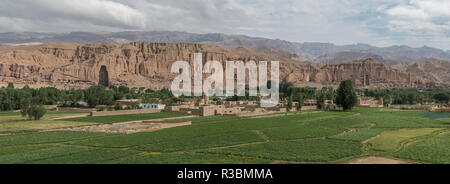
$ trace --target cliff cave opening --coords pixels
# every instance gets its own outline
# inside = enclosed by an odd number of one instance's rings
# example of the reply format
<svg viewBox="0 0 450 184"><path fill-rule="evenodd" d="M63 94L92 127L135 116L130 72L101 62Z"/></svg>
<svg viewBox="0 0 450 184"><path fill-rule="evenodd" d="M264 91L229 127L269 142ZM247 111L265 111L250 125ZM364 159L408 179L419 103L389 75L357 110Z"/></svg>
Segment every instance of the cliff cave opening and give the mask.
<svg viewBox="0 0 450 184"><path fill-rule="evenodd" d="M109 86L109 82L108 73L107 69L105 65L102 65L99 72L99 83L97 84L107 87Z"/></svg>

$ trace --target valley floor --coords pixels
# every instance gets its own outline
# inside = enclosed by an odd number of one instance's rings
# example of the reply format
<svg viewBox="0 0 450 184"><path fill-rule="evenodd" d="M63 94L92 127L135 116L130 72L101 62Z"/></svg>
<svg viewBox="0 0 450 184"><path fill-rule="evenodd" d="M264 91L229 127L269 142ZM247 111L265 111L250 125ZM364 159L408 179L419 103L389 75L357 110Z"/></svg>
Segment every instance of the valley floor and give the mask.
<svg viewBox="0 0 450 184"><path fill-rule="evenodd" d="M198 117L177 118L172 121L191 121L193 125L166 129L159 131L128 134L63 131L66 128L149 119L155 119L181 116L180 114L160 113L141 115L128 115L104 117L80 117L88 113L49 112L41 121L27 121L17 113L0 113L0 141L0 163L112 163L116 164L193 163L207 164L212 163L373 163L450 163L450 113L433 113L422 111L405 111L377 108L356 108L353 112L323 111L308 111L256 117L246 117L242 118L230 116ZM59 119L62 117L76 117L68 119Z"/></svg>

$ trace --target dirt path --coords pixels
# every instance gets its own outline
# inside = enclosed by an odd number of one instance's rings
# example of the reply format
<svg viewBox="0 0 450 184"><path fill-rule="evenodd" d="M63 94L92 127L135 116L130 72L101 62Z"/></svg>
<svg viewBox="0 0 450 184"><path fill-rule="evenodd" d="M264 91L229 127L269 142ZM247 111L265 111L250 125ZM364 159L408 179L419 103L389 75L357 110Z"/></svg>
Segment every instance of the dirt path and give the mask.
<svg viewBox="0 0 450 184"><path fill-rule="evenodd" d="M269 142L270 140L271 139L260 130L254 130L254 132L260 136L260 137L264 139L265 142Z"/></svg>
<svg viewBox="0 0 450 184"><path fill-rule="evenodd" d="M79 115L67 116L55 118L49 119L52 120L60 120L64 119L77 118L86 117L90 115L88 114L81 114L83 115Z"/></svg>
<svg viewBox="0 0 450 184"><path fill-rule="evenodd" d="M415 164L413 163L401 160L394 159L381 157L368 157L364 158L352 161L347 164Z"/></svg>

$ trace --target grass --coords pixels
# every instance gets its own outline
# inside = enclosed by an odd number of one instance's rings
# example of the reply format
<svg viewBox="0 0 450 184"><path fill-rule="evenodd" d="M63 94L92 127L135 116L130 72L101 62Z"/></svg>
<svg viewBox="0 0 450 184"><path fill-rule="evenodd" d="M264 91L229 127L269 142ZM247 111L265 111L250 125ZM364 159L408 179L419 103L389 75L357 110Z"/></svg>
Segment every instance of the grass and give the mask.
<svg viewBox="0 0 450 184"><path fill-rule="evenodd" d="M118 115L110 116L102 116L88 117L74 118L64 119L64 121L81 122L90 122L107 124L125 122L142 120L146 120L163 118L178 117L187 116L187 114L175 113L164 112L160 112L158 113L137 114Z"/></svg>
<svg viewBox="0 0 450 184"><path fill-rule="evenodd" d="M0 136L0 146L7 146L28 145L35 144L59 143L76 140L96 137L113 136L114 134L99 133L83 132L61 131L51 131L53 132L48 132L28 133L22 134L6 135Z"/></svg>
<svg viewBox="0 0 450 184"><path fill-rule="evenodd" d="M372 149L378 151L394 151L399 148L400 144L405 141L413 138L427 135L433 132L442 129L434 128L418 128L416 129L405 129L393 130L389 130L382 132L378 137L368 142L372 145Z"/></svg>
<svg viewBox="0 0 450 184"><path fill-rule="evenodd" d="M0 156L0 163L9 164L16 164L27 163L44 159L54 158L57 157L72 154L76 154L90 149L86 147L70 146L63 145L65 146L55 146L43 149L34 150L34 151L23 152L19 152L17 153L4 155Z"/></svg>
<svg viewBox="0 0 450 184"><path fill-rule="evenodd" d="M242 131L244 132L228 133L229 134L211 135L198 137L194 137L169 141L159 142L151 144L139 146L136 149L149 152L166 152L183 151L208 148L221 147L256 142L262 142L265 140L254 132L248 131Z"/></svg>
<svg viewBox="0 0 450 184"><path fill-rule="evenodd" d="M79 152L75 154L66 154L58 156L53 157L33 160L26 163L39 164L94 164L103 163L112 160L118 159L123 157L135 155L139 153L138 151L130 150L124 150L104 149L90 149L83 151Z"/></svg>
<svg viewBox="0 0 450 184"><path fill-rule="evenodd" d="M405 151L395 154L396 157L410 160L414 160L427 163L444 164L450 164L450 133L447 132L446 134L437 136L429 139L424 140L407 148Z"/></svg>
<svg viewBox="0 0 450 184"><path fill-rule="evenodd" d="M426 116L424 111L407 111L371 108L357 108L352 112L324 111L312 111L297 113L285 113L281 116L251 117L242 117L224 116L184 118L170 121L192 121L193 125L165 129L153 132L143 132L131 134L117 134L63 131L41 132L26 132L32 130L39 130L94 124L122 122L148 119L185 116L184 114L161 113L121 115L116 116L75 118L60 120L51 120L55 117L65 117L73 114L61 112L57 113L51 112L44 120L28 122L17 113L0 113L0 132L12 132L12 135L0 135L0 163L118 163L122 164L137 163L202 163L207 164L226 163L343 163L352 159L370 156L393 157L410 161L428 163L449 163L450 134L438 134L450 131L450 125L447 117L433 114Z"/></svg>
<svg viewBox="0 0 450 184"><path fill-rule="evenodd" d="M380 134L384 129L374 128L360 128L362 129L357 129L341 135L334 136L333 138L336 139L343 140L356 141L361 142L367 140Z"/></svg>
<svg viewBox="0 0 450 184"><path fill-rule="evenodd" d="M291 141L283 142L272 142L255 145L251 145L233 148L229 148L212 152L222 153L228 155L235 155L252 157L277 161L306 162L308 163L313 162L329 162L348 157L357 155L361 153L362 144L350 141L315 139L310 140Z"/></svg>
<svg viewBox="0 0 450 184"><path fill-rule="evenodd" d="M98 123L80 122L63 121L59 120L55 121L51 120L41 120L37 121L14 121L10 122L0 123L0 133L11 133L26 132L30 132L42 130L46 130L57 129L75 127L91 125L97 124Z"/></svg>
<svg viewBox="0 0 450 184"><path fill-rule="evenodd" d="M218 164L222 163L237 164L269 164L273 161L260 158L240 156L236 155L226 155L214 153L172 153L168 154L150 153L145 153L147 154L142 154L111 161L106 163L132 164L141 164L145 163L156 164L164 164L168 163L177 164Z"/></svg>
<svg viewBox="0 0 450 184"><path fill-rule="evenodd" d="M424 113L423 116L431 119L435 119L450 118L450 113L448 112L426 112L428 113Z"/></svg>
<svg viewBox="0 0 450 184"><path fill-rule="evenodd" d="M43 130L66 128L81 126L92 125L98 123L86 122L74 122L58 120L52 120L55 118L59 118L68 116L79 115L87 115L87 112L78 112L56 111L48 111L42 119L43 120L32 121L25 118L21 116L19 112L4 112L0 113L0 133L12 133L31 132Z"/></svg>

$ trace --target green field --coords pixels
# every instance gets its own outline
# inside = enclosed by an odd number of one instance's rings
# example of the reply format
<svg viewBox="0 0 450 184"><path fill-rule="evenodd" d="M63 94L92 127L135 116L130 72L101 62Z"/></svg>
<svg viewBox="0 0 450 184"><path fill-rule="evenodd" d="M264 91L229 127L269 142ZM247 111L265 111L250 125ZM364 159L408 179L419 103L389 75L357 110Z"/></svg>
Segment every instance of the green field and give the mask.
<svg viewBox="0 0 450 184"><path fill-rule="evenodd" d="M29 122L16 113L0 113L0 132L8 132L8 135L0 135L0 163L118 163L122 164L133 163L143 164L150 163L200 163L204 164L215 163L346 163L352 160L372 156L394 158L417 163L450 163L450 128L449 113L432 114L422 111L405 111L382 109L357 108L352 112L324 111L312 111L283 114L279 116L255 117L244 117L224 116L185 118L170 121L192 121L193 125L160 130L161 131L126 134L56 131L37 132L38 130L53 129L57 127L66 127L83 126L83 124L103 124L150 119L185 116L185 114L163 113L74 118L61 120L51 120L55 117L70 116L70 113L53 114L39 121ZM19 124L15 129L6 127L15 123ZM48 123L55 125L48 128Z"/></svg>
<svg viewBox="0 0 450 184"><path fill-rule="evenodd" d="M176 117L187 116L187 114L175 113L160 112L160 113L135 114L120 115L106 116L85 117L64 119L66 120L64 121L81 122L86 122L101 123L105 124L125 122L142 120L146 120L164 118Z"/></svg>
<svg viewBox="0 0 450 184"><path fill-rule="evenodd" d="M41 120L37 121L31 121L21 116L19 112L0 112L0 134L18 133L39 131L63 128L92 125L99 123L87 122L79 122L69 121L55 120L55 118L60 118L64 117L88 115L88 112L75 112L53 111L49 111Z"/></svg>

